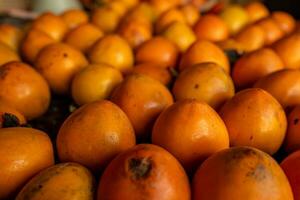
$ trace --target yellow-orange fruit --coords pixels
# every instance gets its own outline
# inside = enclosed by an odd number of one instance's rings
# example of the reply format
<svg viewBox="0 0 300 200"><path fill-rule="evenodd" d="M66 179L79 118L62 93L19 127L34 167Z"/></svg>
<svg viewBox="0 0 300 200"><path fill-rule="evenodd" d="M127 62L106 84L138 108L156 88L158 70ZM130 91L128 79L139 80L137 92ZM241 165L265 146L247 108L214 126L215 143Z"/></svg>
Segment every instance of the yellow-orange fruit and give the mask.
<svg viewBox="0 0 300 200"><path fill-rule="evenodd" d="M69 9L71 10L67 10L60 15L63 20L70 29L72 29L84 23L87 23L89 21L89 17L87 13L83 10L77 9Z"/></svg>

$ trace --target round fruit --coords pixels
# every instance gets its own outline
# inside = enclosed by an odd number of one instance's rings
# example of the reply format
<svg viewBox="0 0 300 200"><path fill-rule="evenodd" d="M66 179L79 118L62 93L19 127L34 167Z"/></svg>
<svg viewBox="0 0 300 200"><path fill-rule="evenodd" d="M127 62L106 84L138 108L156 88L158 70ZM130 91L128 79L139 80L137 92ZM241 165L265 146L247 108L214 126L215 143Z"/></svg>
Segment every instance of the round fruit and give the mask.
<svg viewBox="0 0 300 200"><path fill-rule="evenodd" d="M8 104L4 102L0 102L0 128L17 127L21 125L25 125L26 124L26 120L23 114L22 114L14 108Z"/></svg>
<svg viewBox="0 0 300 200"><path fill-rule="evenodd" d="M247 89L237 93L232 99L226 102L220 111L220 115L224 122L228 130L231 146L250 146L255 147L270 154L274 154L280 147L283 142L286 133L287 125L287 121L284 110L273 96L261 89L257 88L253 88L251 89Z"/></svg>
<svg viewBox="0 0 300 200"><path fill-rule="evenodd" d="M191 198L189 183L184 170L178 161L168 152L162 148L151 144L140 144L130 149L116 157L109 165L104 172L100 180L100 183L98 187L97 200L116 200L125 199L170 200L190 200Z"/></svg>
<svg viewBox="0 0 300 200"><path fill-rule="evenodd" d="M160 16L155 23L155 29L156 33L160 33L167 27L172 23L175 22L179 22L184 23L186 22L185 17L181 11L177 8L174 8L167 11Z"/></svg>
<svg viewBox="0 0 300 200"><path fill-rule="evenodd" d="M220 15L221 19L224 20L225 23L228 27L231 34L234 34L240 31L244 26L248 24L249 20L249 18L248 14L244 8L238 5L232 5L225 8Z"/></svg>
<svg viewBox="0 0 300 200"><path fill-rule="evenodd" d="M87 23L89 21L89 17L87 13L85 11L78 9L71 9L66 11L61 14L61 17L66 24L70 29L72 29L84 23Z"/></svg>
<svg viewBox="0 0 300 200"><path fill-rule="evenodd" d="M124 39L117 35L106 35L97 42L94 44L89 53L89 58L92 63L100 64L102 63L110 65L118 69L123 73L127 73L132 69L134 61L134 56L131 48L128 43Z"/></svg>
<svg viewBox="0 0 300 200"><path fill-rule="evenodd" d="M288 107L292 107L297 105L300 104L300 70L292 69L284 69L286 70L282 70L275 72L274 72L260 79L254 86L255 87L261 88L267 91L268 92L278 100L284 108Z"/></svg>
<svg viewBox="0 0 300 200"><path fill-rule="evenodd" d="M213 62L219 65L220 66L228 73L230 72L229 60L228 59L224 52L216 45L215 44L205 40L199 40L192 45L191 45L189 49L182 55L180 62L179 70L181 71L195 64L207 62Z"/></svg>
<svg viewBox="0 0 300 200"><path fill-rule="evenodd" d="M102 6L98 8L97 8L92 11L91 18L91 22L100 28L100 30L104 31L106 33L110 33L116 30L117 27L121 18L119 14L110 7L106 6Z"/></svg>
<svg viewBox="0 0 300 200"><path fill-rule="evenodd" d="M273 48L276 52L281 58L287 68L300 68L300 32L291 35L280 40L273 45Z"/></svg>
<svg viewBox="0 0 300 200"><path fill-rule="evenodd" d="M31 29L27 34L21 45L21 51L22 55L25 59L27 61L31 63L33 63L41 49L42 49L48 45L56 42L55 40L45 33L41 31L35 29Z"/></svg>
<svg viewBox="0 0 300 200"><path fill-rule="evenodd" d="M182 0L147 0L154 9L156 14L157 15L159 16L163 13L173 8L175 8L175 7L180 5L180 1Z"/></svg>
<svg viewBox="0 0 300 200"><path fill-rule="evenodd" d="M18 195L17 194L16 200L38 200L53 199L68 200L72 199L89 200L93 200L95 187L95 182L92 174L84 167L76 163L61 163L50 167L42 171L35 176L26 184Z"/></svg>
<svg viewBox="0 0 300 200"><path fill-rule="evenodd" d="M201 162L214 153L218 151L229 147L229 138L225 124L216 112L207 104L201 101L195 100L182 100L172 105L162 112L156 121L152 133L152 143L161 146L175 156L188 171L192 171L196 169Z"/></svg>
<svg viewBox="0 0 300 200"><path fill-rule="evenodd" d="M225 200L240 199L255 200L268 200L272 199L281 200L293 200L293 196L291 188L285 174L275 160L267 154L254 148L246 147L235 147L221 151L208 158L199 168L194 177L193 184L193 188L194 200Z"/></svg>
<svg viewBox="0 0 300 200"><path fill-rule="evenodd" d="M300 105L297 105L288 116L288 127L285 140L285 150L288 152L292 152L300 149Z"/></svg>
<svg viewBox="0 0 300 200"><path fill-rule="evenodd" d="M196 35L198 39L204 39L215 42L221 41L227 39L229 35L229 30L227 25L218 15L210 14L206 14L208 15L203 15L196 23L194 26L194 30Z"/></svg>
<svg viewBox="0 0 300 200"><path fill-rule="evenodd" d="M35 62L35 66L38 71L43 75L48 82L50 87L55 93L60 94L66 94L70 90L71 82L76 73L77 73L88 65L88 62L83 54L78 50L66 44L60 43L55 43L47 46L40 51Z"/></svg>
<svg viewBox="0 0 300 200"><path fill-rule="evenodd" d="M177 61L178 53L179 53L176 46L170 41L168 39L161 37L158 36L151 39L144 43L137 49L135 57L137 63L151 62L155 62L166 68L173 67L175 67Z"/></svg>
<svg viewBox="0 0 300 200"><path fill-rule="evenodd" d="M259 26L257 25L251 25L241 30L235 37L236 41L242 45L245 51L249 52L252 51L259 49L263 47L265 43L266 37L264 30Z"/></svg>
<svg viewBox="0 0 300 200"><path fill-rule="evenodd" d="M162 84L158 81L147 76L139 74L133 74L126 77L124 81L116 88L112 94L111 99L116 104L126 113L132 124L135 130L136 135L140 139L144 139L148 137L151 132L152 127L156 119L162 111L173 103L173 99L171 94L167 88Z"/></svg>
<svg viewBox="0 0 300 200"><path fill-rule="evenodd" d="M6 45L12 49L16 51L18 51L19 46L22 38L22 30L17 27L13 25L9 24L0 24L0 42L1 42Z"/></svg>
<svg viewBox="0 0 300 200"><path fill-rule="evenodd" d="M188 3L183 5L179 8L185 18L186 23L191 26L194 26L196 22L197 22L200 17L200 13L196 6L195 7L192 3Z"/></svg>
<svg viewBox="0 0 300 200"><path fill-rule="evenodd" d="M252 23L262 19L270 15L268 8L262 3L257 1L252 1L254 2L251 2L245 6L245 9L248 15L250 23Z"/></svg>
<svg viewBox="0 0 300 200"><path fill-rule="evenodd" d="M47 134L41 131L35 129L29 128L22 128L19 127L15 128L0 128L0 164L1 168L0 173L0 199L9 199L9 197L13 197L16 193L30 178L41 170L54 164L54 158L52 146L50 139Z"/></svg>
<svg viewBox="0 0 300 200"><path fill-rule="evenodd" d="M167 69L166 69L159 64L155 63L142 63L137 65L133 68L132 74L133 73L137 73L141 74L146 75L161 82L161 83L165 85L169 85L172 79L170 71Z"/></svg>
<svg viewBox="0 0 300 200"><path fill-rule="evenodd" d="M149 22L154 23L155 19L156 21L157 16L155 12L153 7L151 6L149 2L145 1L144 1L142 2L141 2L137 5L130 11L128 13L126 17L129 18L137 18L147 20Z"/></svg>
<svg viewBox="0 0 300 200"><path fill-rule="evenodd" d="M185 52L196 40L196 38L195 34L191 28L187 24L180 22L173 22L163 31L162 35L174 43L178 48L181 52Z"/></svg>
<svg viewBox="0 0 300 200"><path fill-rule="evenodd" d="M268 45L272 44L273 43L280 39L284 36L284 32L281 29L277 23L273 18L269 17L264 19L263 19L258 22L257 25L261 27L265 33L265 44Z"/></svg>
<svg viewBox="0 0 300 200"><path fill-rule="evenodd" d="M292 33L295 30L296 26L296 22L292 15L289 14L285 12L279 11L274 11L271 16L275 21L281 29L286 34Z"/></svg>
<svg viewBox="0 0 300 200"><path fill-rule="evenodd" d="M85 105L74 111L64 122L59 131L57 138L57 148L59 157L62 162L77 162L87 167L95 172L104 169L109 162L117 155L122 152L135 145L135 139L134 132L129 120L123 111L117 106L109 101L104 100L100 100Z"/></svg>
<svg viewBox="0 0 300 200"><path fill-rule="evenodd" d="M9 62L14 61L19 61L20 59L17 53L14 51L9 47L1 42L0 43L0 66Z"/></svg>
<svg viewBox="0 0 300 200"><path fill-rule="evenodd" d="M65 34L68 30L68 28L63 19L49 12L46 12L41 15L36 19L34 20L32 24L32 28L43 32L47 34L55 40L58 41L62 40Z"/></svg>
<svg viewBox="0 0 300 200"><path fill-rule="evenodd" d="M189 99L195 99L200 100L205 102L214 108L217 108L223 104L227 100L234 96L234 87L233 82L231 78L221 67L214 63L200 63L192 66L180 73L173 87L172 91L174 95L176 100Z"/></svg>
<svg viewBox="0 0 300 200"><path fill-rule="evenodd" d="M68 33L65 38L64 42L70 45L85 53L89 50L92 45L104 35L103 32L94 25L89 23L85 23L85 24L80 25L75 28Z"/></svg>
<svg viewBox="0 0 300 200"><path fill-rule="evenodd" d="M73 98L78 105L82 105L88 103L98 100L100 100L108 98L113 90L118 84L122 82L123 78L120 71L108 65L104 64L93 64L88 66L74 76L71 89Z"/></svg>
<svg viewBox="0 0 300 200"><path fill-rule="evenodd" d="M282 163L280 164L288 179L292 189L294 196L294 200L299 200L300 198L300 186L299 182L300 178L299 170L300 164L300 151L296 151L288 156L288 157L284 159Z"/></svg>
<svg viewBox="0 0 300 200"><path fill-rule="evenodd" d="M268 48L263 48L258 50L257 50L250 53L246 54L239 59L235 64L233 69L232 76L234 82L237 87L240 88L252 87L255 82L261 78L271 73L284 69L284 65L280 58L279 57L272 49Z"/></svg>
<svg viewBox="0 0 300 200"><path fill-rule="evenodd" d="M24 63L18 62L10 62L0 67L0 100L10 105L17 110L23 114L28 120L36 118L40 116L45 113L48 108L50 101L50 91L46 81L45 81L43 77L30 66Z"/></svg>

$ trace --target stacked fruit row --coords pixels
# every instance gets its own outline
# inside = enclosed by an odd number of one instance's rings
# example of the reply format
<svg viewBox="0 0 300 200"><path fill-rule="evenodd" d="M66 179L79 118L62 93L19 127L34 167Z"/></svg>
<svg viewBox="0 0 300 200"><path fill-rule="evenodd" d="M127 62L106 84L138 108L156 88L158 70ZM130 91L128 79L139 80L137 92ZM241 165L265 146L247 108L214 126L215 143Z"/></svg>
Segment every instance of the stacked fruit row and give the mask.
<svg viewBox="0 0 300 200"><path fill-rule="evenodd" d="M300 30L295 19L287 13L279 11L270 13L263 4L256 2L244 6L234 5L200 14L198 10L201 1L171 0L106 0L89 14L81 10L69 10L58 16L51 13L44 13L23 29L7 24L0 24L0 199L78 199L119 200L123 199L198 200L220 200L235 199L240 200L299 199L300 184L297 170L300 166L300 41ZM66 118L52 141L47 133L29 126L34 119L47 118L50 102L58 98L71 98L78 107ZM271 157L278 152L283 152L285 159L279 166L280 159Z"/></svg>

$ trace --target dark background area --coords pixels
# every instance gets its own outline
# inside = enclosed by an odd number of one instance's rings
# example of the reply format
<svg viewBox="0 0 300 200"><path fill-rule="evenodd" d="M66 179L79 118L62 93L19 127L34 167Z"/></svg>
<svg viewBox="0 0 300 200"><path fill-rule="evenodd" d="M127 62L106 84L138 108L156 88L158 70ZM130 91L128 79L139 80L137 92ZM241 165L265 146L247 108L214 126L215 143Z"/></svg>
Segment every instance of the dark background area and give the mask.
<svg viewBox="0 0 300 200"><path fill-rule="evenodd" d="M300 19L300 0L264 0L265 6L266 4L268 8L273 11L278 10L284 11L288 12L298 19Z"/></svg>

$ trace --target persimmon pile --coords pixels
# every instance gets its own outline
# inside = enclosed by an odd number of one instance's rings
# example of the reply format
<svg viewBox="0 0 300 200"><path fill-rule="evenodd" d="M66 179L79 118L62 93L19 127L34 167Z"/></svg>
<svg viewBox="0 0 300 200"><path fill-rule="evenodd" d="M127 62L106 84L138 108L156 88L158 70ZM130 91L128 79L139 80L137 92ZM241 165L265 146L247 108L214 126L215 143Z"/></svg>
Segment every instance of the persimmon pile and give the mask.
<svg viewBox="0 0 300 200"><path fill-rule="evenodd" d="M257 1L243 5L218 5L209 9L205 0L101 0L101 4L95 4L84 10L68 10L59 14L48 12L23 25L0 24L0 200L181 200L300 200L300 35L299 22L288 13L281 11L271 11L263 4Z"/></svg>

